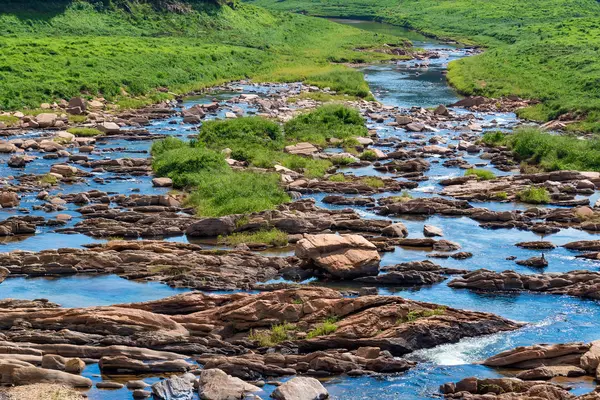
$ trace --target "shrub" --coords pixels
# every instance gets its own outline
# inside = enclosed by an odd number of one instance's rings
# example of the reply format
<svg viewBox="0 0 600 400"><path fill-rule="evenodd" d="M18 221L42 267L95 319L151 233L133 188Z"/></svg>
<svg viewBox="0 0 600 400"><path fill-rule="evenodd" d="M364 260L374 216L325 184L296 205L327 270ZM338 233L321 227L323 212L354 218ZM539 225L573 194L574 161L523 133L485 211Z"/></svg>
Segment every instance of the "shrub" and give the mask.
<svg viewBox="0 0 600 400"><path fill-rule="evenodd" d="M368 132L363 118L357 110L338 104L331 104L322 106L308 113L301 114L284 124L286 139L301 142L308 142L323 146L327 146L327 139L333 138L342 139L348 139L354 136L366 136Z"/></svg>
<svg viewBox="0 0 600 400"><path fill-rule="evenodd" d="M496 178L496 176L492 171L480 169L469 169L465 172L465 176L474 176L479 180L491 180Z"/></svg>
<svg viewBox="0 0 600 400"><path fill-rule="evenodd" d="M238 232L225 237L220 237L218 242L231 246L233 246L244 243L255 243L264 244L277 247L283 247L288 245L288 236L286 233L274 228L270 230L263 230L255 232Z"/></svg>
<svg viewBox="0 0 600 400"><path fill-rule="evenodd" d="M66 131L78 137L90 137L102 135L104 133L97 129L93 128L81 128L77 127L73 128L70 128Z"/></svg>
<svg viewBox="0 0 600 400"><path fill-rule="evenodd" d="M538 204L549 203L551 199L549 193L546 188L542 187L538 187L530 186L530 187L518 193L517 192L517 197L521 202L533 204Z"/></svg>
<svg viewBox="0 0 600 400"><path fill-rule="evenodd" d="M172 137L168 137L162 140L156 141L152 144L151 151L152 156L158 156L166 151L186 147L187 147L191 144L181 140L177 138Z"/></svg>

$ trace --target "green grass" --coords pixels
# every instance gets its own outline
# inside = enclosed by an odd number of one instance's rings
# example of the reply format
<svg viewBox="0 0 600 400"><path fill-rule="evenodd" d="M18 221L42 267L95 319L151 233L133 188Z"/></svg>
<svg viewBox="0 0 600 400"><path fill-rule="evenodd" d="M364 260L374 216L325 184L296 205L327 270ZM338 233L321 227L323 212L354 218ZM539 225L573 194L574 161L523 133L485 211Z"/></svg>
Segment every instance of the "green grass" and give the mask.
<svg viewBox="0 0 600 400"><path fill-rule="evenodd" d="M104 133L97 129L93 128L73 127L75 128L70 128L66 131L78 137L92 137L102 135Z"/></svg>
<svg viewBox="0 0 600 400"><path fill-rule="evenodd" d="M290 201L290 198L281 187L279 183L279 175L253 172L240 172L229 171L220 173L205 172L186 175L186 183L190 186L195 188L187 199L187 204L196 208L198 215L214 217L235 214L245 214L272 209L280 204Z"/></svg>
<svg viewBox="0 0 600 400"><path fill-rule="evenodd" d="M287 122L284 127L286 139L299 142L308 142L322 146L327 145L327 139L335 138L344 140L357 136L366 136L368 131L365 125L365 121L357 110L338 104L329 104L320 107L314 110L300 115Z"/></svg>
<svg viewBox="0 0 600 400"><path fill-rule="evenodd" d="M389 197L389 199L393 199L394 202L398 202L402 203L407 202L413 199L414 198L408 191L404 191L398 196L393 196Z"/></svg>
<svg viewBox="0 0 600 400"><path fill-rule="evenodd" d="M296 330L296 326L292 324L288 323L283 323L281 324L273 325L269 331L251 331L248 337L249 340L254 341L258 343L260 347L269 347L274 346L280 343L290 339L290 332Z"/></svg>
<svg viewBox="0 0 600 400"><path fill-rule="evenodd" d="M76 0L72 2L31 0L26 2L9 1L0 3L0 34L2 38L0 57L0 109L36 108L42 103L83 94L89 98L99 95L124 107L138 107L173 96L156 90L164 86L174 93L185 93L236 79L247 79L289 81L300 80L351 95L366 98L371 96L362 74L340 64L359 62L388 60L390 56L381 53L355 50L376 48L387 42L403 45L400 39L379 34L366 34L358 30L315 18L266 10L237 2L232 6L217 6L207 1L189 0L188 12L168 12L140 2L129 2L128 10L107 1Z"/></svg>
<svg viewBox="0 0 600 400"><path fill-rule="evenodd" d="M523 128L516 131L511 135L498 132L485 134L483 140L490 145L503 145L508 146L519 160L529 164L537 165L546 170L568 170L591 171L600 171L600 139L595 138L583 140L571 135L560 135L543 132L537 129L529 128Z"/></svg>
<svg viewBox="0 0 600 400"><path fill-rule="evenodd" d="M359 155L359 158L362 160L370 161L374 161L378 159L377 155L376 154L373 150L367 150L365 151Z"/></svg>
<svg viewBox="0 0 600 400"><path fill-rule="evenodd" d="M158 176L165 176L173 179L174 186L178 188L195 185L194 175L200 172L214 174L228 172L229 168L222 153L201 147L183 147L169 150L168 150L154 157L153 164L153 169Z"/></svg>
<svg viewBox="0 0 600 400"><path fill-rule="evenodd" d="M0 123L2 123L9 127L18 124L20 121L20 119L16 117L8 115L0 115Z"/></svg>
<svg viewBox="0 0 600 400"><path fill-rule="evenodd" d="M219 238L219 242L230 246L234 246L240 244L256 243L261 244L265 244L276 247L283 247L288 245L288 237L286 233L274 228L269 230L263 230L255 232L241 232L232 234L228 236Z"/></svg>
<svg viewBox="0 0 600 400"><path fill-rule="evenodd" d="M492 171L480 169L469 169L465 172L465 176L474 176L479 180L491 180L496 178L496 176Z"/></svg>
<svg viewBox="0 0 600 400"><path fill-rule="evenodd" d="M600 132L600 97L598 93L600 78L600 2L593 0L505 0L491 1L469 0L255 0L251 3L277 10L286 10L324 16L374 19L409 28L432 35L487 47L483 54L449 63L448 80L462 93L495 97L513 95L541 100L544 105L521 111L521 115L527 118L543 120L551 119L570 111L583 116L584 120L572 128Z"/></svg>
<svg viewBox="0 0 600 400"><path fill-rule="evenodd" d="M385 187L385 183L382 179L375 177L361 177L360 181L370 187L376 189Z"/></svg>
<svg viewBox="0 0 600 400"><path fill-rule="evenodd" d="M329 181L334 182L346 182L347 180L346 176L344 174L338 173L340 174L335 174L330 176L328 179Z"/></svg>
<svg viewBox="0 0 600 400"><path fill-rule="evenodd" d="M445 307L439 307L435 309L417 310L413 310L409 311L405 317L399 318L396 322L396 324L399 324L408 322L412 322L422 318L425 318L433 316L443 315L447 312Z"/></svg>
<svg viewBox="0 0 600 400"><path fill-rule="evenodd" d="M545 204L550 202L550 197L549 193L547 189L543 187L536 187L532 186L518 193L517 194L517 198L522 202L532 204Z"/></svg>
<svg viewBox="0 0 600 400"><path fill-rule="evenodd" d="M55 176L50 174L46 174L39 178L40 183L45 184L52 185L56 185L58 182L58 178Z"/></svg>
<svg viewBox="0 0 600 400"><path fill-rule="evenodd" d="M216 120L204 122L198 134L198 141L210 147L217 147L222 148L226 147L237 148L252 146L279 150L283 148L283 133L280 125L276 122L260 117L245 117L236 119L220 120Z"/></svg>
<svg viewBox="0 0 600 400"><path fill-rule="evenodd" d="M319 324L313 329L307 333L307 339L310 339L334 333L338 327L336 323L338 319L333 317L325 320L323 323Z"/></svg>

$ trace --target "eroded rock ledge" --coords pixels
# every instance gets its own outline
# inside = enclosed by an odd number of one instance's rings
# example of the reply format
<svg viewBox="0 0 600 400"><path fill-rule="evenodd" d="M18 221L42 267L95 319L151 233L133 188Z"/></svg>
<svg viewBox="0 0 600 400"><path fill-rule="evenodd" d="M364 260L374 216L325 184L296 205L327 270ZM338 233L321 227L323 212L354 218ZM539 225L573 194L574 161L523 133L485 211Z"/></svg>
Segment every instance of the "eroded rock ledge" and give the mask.
<svg viewBox="0 0 600 400"><path fill-rule="evenodd" d="M3 362L28 363L27 368L42 367L44 356L51 355L98 362L102 371L114 374L138 374L164 372L182 373L198 368L190 359L195 359L208 368L219 368L230 374L244 379L297 374L327 375L345 373L357 375L375 373L402 372L415 364L395 357L423 348L428 348L470 337L517 329L522 325L491 314L454 309L395 297L373 296L346 298L333 289L311 287L276 291L253 295L249 294L213 295L190 293L150 302L75 309L49 308L18 308L18 303L0 311L0 357Z"/></svg>
<svg viewBox="0 0 600 400"><path fill-rule="evenodd" d="M522 274L512 271L505 271L500 273L484 269L480 269L464 275L451 281L448 285L452 288L491 292L520 291L528 291L572 296L593 299L600 299L600 273L591 271L581 270L564 273L530 274Z"/></svg>
<svg viewBox="0 0 600 400"><path fill-rule="evenodd" d="M447 398L466 399L529 399L552 400L597 400L600 396L600 387L590 393L578 397L568 392L569 388L551 381L555 378L566 377L590 376L598 380L600 376L600 342L589 343L545 344L520 347L502 352L483 361L484 365L500 369L516 377L485 379L479 379L475 377L466 378L457 383L449 383L441 386L440 390Z"/></svg>

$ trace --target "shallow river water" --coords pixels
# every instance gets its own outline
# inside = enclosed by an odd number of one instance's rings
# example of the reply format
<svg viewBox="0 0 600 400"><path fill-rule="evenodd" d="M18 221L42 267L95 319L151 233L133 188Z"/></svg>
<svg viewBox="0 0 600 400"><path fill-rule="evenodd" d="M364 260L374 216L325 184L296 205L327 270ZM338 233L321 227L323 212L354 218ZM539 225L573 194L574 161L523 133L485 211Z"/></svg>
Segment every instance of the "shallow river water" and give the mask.
<svg viewBox="0 0 600 400"><path fill-rule="evenodd" d="M440 384L475 375L480 377L499 376L500 372L481 366L477 362L498 352L522 345L576 341L590 341L599 339L600 303L563 296L525 294L507 295L483 295L464 290L453 290L444 282L433 286L414 289L388 287L380 289L382 295L398 296L460 308L490 312L528 324L516 331L462 341L413 354L408 357L420 361L417 367L403 375L383 378L335 378L324 382L334 399L422 399L439 397L437 391ZM363 71L377 99L387 105L402 107L429 107L455 102L459 97L448 85L443 73L449 61L465 56L465 50L436 42L399 28L377 23L345 20L340 22L350 24L359 28L407 36L419 47L440 52L442 58L429 60L427 66L415 66L415 62L365 67ZM0 285L0 298L47 298L66 307L81 307L157 299L186 291L155 283L141 283L110 276L90 277L77 276L57 279L37 278L33 279L17 278L8 279ZM422 237L424 222L442 228L446 238L459 243L475 256L467 260L439 259L434 261L445 267L453 267L472 270L482 268L500 271L512 269L522 273L540 273L505 259L509 256L528 258L540 253L515 247L516 242L537 240L541 237L531 232L512 230L493 231L482 229L473 219L435 216L428 219L401 219L407 227L411 237ZM35 236L6 240L0 244L0 251L25 250L35 251L60 247L77 247L98 241L83 235L65 235L52 232L53 228L41 228ZM135 187L143 194L162 193L168 190L153 188L149 177L138 177L121 181L104 172L105 185L96 185L90 180L88 184L61 187L61 192L79 192L97 188L105 191L128 194ZM546 254L549 264L546 273L584 269L597 270L599 264L575 258L573 253L560 247ZM105 157L147 157L150 145L148 141L111 140L97 145L98 149L106 149ZM447 168L438 162L425 174L430 178L410 192L414 197L434 195L441 187L438 183L441 179L464 174L459 168ZM519 123L515 115L508 113L478 115L485 129L510 129ZM151 132L184 137L194 132L186 124L171 125L165 120L153 122L148 128ZM383 265L426 259L425 251L399 249L383 257ZM597 238L590 234L572 229L565 229L550 238L557 246L570 241ZM91 399L122 399L131 396L127 390L105 391L94 389L88 393ZM381 137L397 136L409 141L410 134L381 124L371 123L370 128L377 129ZM25 173L42 173L48 171L54 161L40 159L26 166ZM476 205L496 210L526 208L523 204L490 202ZM578 380L572 382L575 393L584 393L593 387L592 381ZM7 155L0 155L0 175L7 176L15 173L6 164ZM371 167L343 170L358 175L378 175ZM25 197L20 206L29 208L40 203L33 194ZM100 379L97 365L91 365L84 373L96 381ZM258 86L242 86L245 92L264 94L269 90ZM69 226L81 220L73 205L68 205L73 218ZM186 100L185 106L210 100L206 97ZM366 209L356 208L366 218L380 218ZM17 214L13 211L0 210L0 220ZM475 156L466 156L468 161L474 163L488 163ZM321 207L332 207L321 202L323 195L313 195ZM507 174L490 166L485 166L498 175ZM441 130L438 135L454 136L451 132ZM266 385L263 397L274 389ZM185 241L185 237L174 237L167 240ZM233 94L221 94L220 99L225 100ZM40 210L30 214L49 216ZM157 378L147 378L149 383Z"/></svg>

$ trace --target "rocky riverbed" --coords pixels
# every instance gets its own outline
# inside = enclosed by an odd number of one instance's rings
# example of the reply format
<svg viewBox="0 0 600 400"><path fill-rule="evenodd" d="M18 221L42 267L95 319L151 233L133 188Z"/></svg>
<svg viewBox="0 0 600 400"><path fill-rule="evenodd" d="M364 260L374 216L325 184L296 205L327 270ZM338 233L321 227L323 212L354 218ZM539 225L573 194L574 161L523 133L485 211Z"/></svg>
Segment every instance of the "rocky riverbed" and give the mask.
<svg viewBox="0 0 600 400"><path fill-rule="evenodd" d="M522 123L511 112L530 103L521 99L459 99L446 87L442 72L446 62L468 53L440 44L432 49L427 58L399 64L364 68L372 89L381 102L345 101L360 110L369 128L369 136L359 138L354 154L345 152L332 141L325 147L303 142L286 148L287 153L318 159L345 159L321 178L308 178L302 170L274 167L292 201L268 211L215 218L198 217L169 179L153 176L149 151L152 141L167 137L194 138L203 120L259 115L283 121L321 104L305 95L321 91L308 85L232 83L195 97L116 114L102 98L88 103L76 98L52 106L37 116L18 115L19 126L1 129L0 235L4 240L0 263L0 381L6 385L55 384L76 388L94 399L153 398L166 399L268 397L287 399L356 398L432 398L442 393L451 398L492 398L593 399L595 386L600 292L597 191L600 175L584 171L522 173L509 150L487 147L479 141L486 131L510 130ZM286 244L254 243L226 244L224 237L273 228L286 233ZM519 193L531 187L546 189L551 199L545 206L519 203ZM101 131L102 135L82 138L64 131L72 125ZM112 279L126 280L128 292L108 298ZM494 172L494 179L482 180L463 172L475 168ZM227 159L232 169L252 169L243 160ZM422 83L431 83L433 92L419 98ZM144 284L157 289L140 301ZM107 287L93 287L108 278Z"/></svg>

